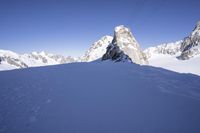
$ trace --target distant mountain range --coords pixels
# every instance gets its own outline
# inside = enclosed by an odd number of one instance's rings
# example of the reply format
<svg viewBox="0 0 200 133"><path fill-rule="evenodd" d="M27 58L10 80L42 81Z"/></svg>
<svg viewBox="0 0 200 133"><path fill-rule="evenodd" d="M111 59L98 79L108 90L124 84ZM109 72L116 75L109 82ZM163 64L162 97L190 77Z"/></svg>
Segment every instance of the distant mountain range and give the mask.
<svg viewBox="0 0 200 133"><path fill-rule="evenodd" d="M56 55L47 53L43 51L41 52L33 52L29 54L23 54L21 55L11 51L5 50L0 50L0 70L6 70L11 69L24 68L40 66L53 65L57 64L61 64L75 62L76 59L69 56L67 57L60 55Z"/></svg>
<svg viewBox="0 0 200 133"><path fill-rule="evenodd" d="M187 37L182 40L173 43L169 43L163 44L153 47L148 48L142 51L139 44L131 32L131 30L122 25L115 28L114 32L114 36L105 36L93 44L86 52L82 57L76 58L70 56L66 57L61 55L57 55L51 54L44 52L33 52L29 54L22 54L22 55L6 50L0 50L0 70L6 70L22 68L41 66L61 64L67 63L80 62L90 62L99 59L103 60L101 61L110 60L116 62L130 62L135 63L141 65L148 65L165 68L174 71L186 73L191 73L200 75L200 71L198 67L200 66L200 22L198 22L191 34Z"/></svg>
<svg viewBox="0 0 200 133"><path fill-rule="evenodd" d="M148 59L149 63L149 65L153 66L160 67L170 70L179 72L184 73L191 73L195 74L200 75L200 68L199 70L200 64L200 22L198 22L191 34L187 37L186 37L182 40L178 41L174 43L168 43L159 45L155 47L151 47L145 50L144 51Z"/></svg>

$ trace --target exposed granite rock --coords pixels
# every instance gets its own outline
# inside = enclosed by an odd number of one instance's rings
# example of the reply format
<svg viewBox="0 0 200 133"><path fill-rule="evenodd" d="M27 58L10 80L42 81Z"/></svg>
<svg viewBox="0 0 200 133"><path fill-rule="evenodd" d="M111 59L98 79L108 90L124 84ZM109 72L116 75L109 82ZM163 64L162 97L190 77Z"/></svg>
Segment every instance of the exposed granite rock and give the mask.
<svg viewBox="0 0 200 133"><path fill-rule="evenodd" d="M107 50L105 54L103 55L102 60L109 60L109 59L115 62L120 62L118 61L127 62L132 62L138 64L148 64L148 62L144 53L142 52L138 43L132 34L130 30L122 25L117 27L116 26L114 34L114 38L112 42L107 48Z"/></svg>

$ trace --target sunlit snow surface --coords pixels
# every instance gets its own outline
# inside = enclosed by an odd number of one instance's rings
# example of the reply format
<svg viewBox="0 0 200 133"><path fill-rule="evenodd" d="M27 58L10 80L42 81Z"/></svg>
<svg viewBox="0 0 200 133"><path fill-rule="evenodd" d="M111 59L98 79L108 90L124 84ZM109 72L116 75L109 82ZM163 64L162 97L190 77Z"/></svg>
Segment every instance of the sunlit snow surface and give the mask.
<svg viewBox="0 0 200 133"><path fill-rule="evenodd" d="M140 66L128 63L122 63L97 62L93 63L78 63L54 66L43 67L23 69L7 71L0 71L0 132L5 133L200 133L200 77L192 74L181 74L154 67L146 66Z"/></svg>
<svg viewBox="0 0 200 133"><path fill-rule="evenodd" d="M191 58L188 60L181 60L177 59L177 56L175 55L173 56L165 54L152 54L151 58L149 58L149 65L153 66L160 67L170 70L182 73L190 73L198 75L200 75L200 56L196 56L192 58Z"/></svg>
<svg viewBox="0 0 200 133"><path fill-rule="evenodd" d="M17 68L14 66L12 66L5 62L4 62L0 64L0 71L10 70L15 69Z"/></svg>

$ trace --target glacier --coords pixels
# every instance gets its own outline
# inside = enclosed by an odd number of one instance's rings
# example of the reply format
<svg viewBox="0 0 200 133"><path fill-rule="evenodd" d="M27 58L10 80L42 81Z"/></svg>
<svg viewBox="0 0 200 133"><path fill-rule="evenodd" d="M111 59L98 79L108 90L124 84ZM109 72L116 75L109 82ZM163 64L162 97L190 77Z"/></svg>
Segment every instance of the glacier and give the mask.
<svg viewBox="0 0 200 133"><path fill-rule="evenodd" d="M200 75L200 68L199 70L200 62L200 22L198 22L195 27L191 34L187 37L186 37L182 40L172 43L167 43L163 44L153 47L147 48L144 52L146 55L148 59L149 63L149 65L153 66L160 67L170 70L183 73L192 73L198 75Z"/></svg>

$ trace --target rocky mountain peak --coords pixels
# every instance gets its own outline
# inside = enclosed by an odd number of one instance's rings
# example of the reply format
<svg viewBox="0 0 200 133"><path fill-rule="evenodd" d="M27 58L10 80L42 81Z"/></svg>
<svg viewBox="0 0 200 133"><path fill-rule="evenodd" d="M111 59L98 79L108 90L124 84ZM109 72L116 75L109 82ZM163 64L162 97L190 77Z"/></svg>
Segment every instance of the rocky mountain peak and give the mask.
<svg viewBox="0 0 200 133"><path fill-rule="evenodd" d="M81 61L84 62L88 62L96 60L100 58L105 54L107 46L112 42L113 38L114 37L110 36L106 35L107 36L104 36L97 41L93 43L91 47L90 46L89 51L88 49L82 58L81 56Z"/></svg>
<svg viewBox="0 0 200 133"><path fill-rule="evenodd" d="M188 59L196 55L199 55L200 53L200 20L196 25L193 31L190 35L191 36L189 36L184 39L182 44L181 47L182 54L179 57L179 59L184 59L182 60Z"/></svg>
<svg viewBox="0 0 200 133"><path fill-rule="evenodd" d="M136 48L139 48L139 44L138 43L132 34L130 29L124 26L125 25L122 25L115 27L114 38L114 43L118 43L118 45L128 45L132 46Z"/></svg>
<svg viewBox="0 0 200 133"><path fill-rule="evenodd" d="M130 29L122 25L116 27L114 33L114 37L111 44L107 47L107 51L106 52L102 58L102 60L106 60L110 59L116 62L122 61L123 62L132 62L138 64L145 64L149 63L147 62L145 54L142 52L138 43L132 34Z"/></svg>
<svg viewBox="0 0 200 133"><path fill-rule="evenodd" d="M200 36L200 21L198 21L192 33L192 35L196 35Z"/></svg>
<svg viewBox="0 0 200 133"><path fill-rule="evenodd" d="M129 29L123 25L120 25L115 27L115 32L119 32L121 30L131 31Z"/></svg>
<svg viewBox="0 0 200 133"><path fill-rule="evenodd" d="M183 41L181 40L179 41L178 41L170 43L164 43L159 45L153 46L155 47L150 47L146 49L143 51L146 55L146 56L148 59L152 57L151 56L155 55L155 54L170 55L172 56L179 55L181 51L180 50L181 45Z"/></svg>

